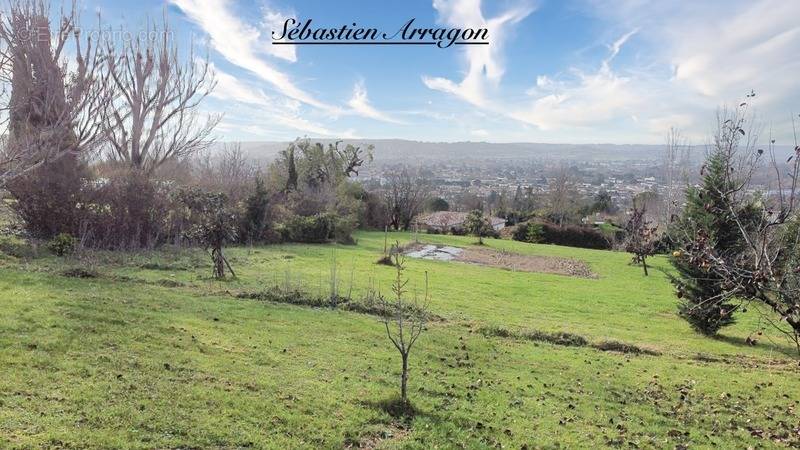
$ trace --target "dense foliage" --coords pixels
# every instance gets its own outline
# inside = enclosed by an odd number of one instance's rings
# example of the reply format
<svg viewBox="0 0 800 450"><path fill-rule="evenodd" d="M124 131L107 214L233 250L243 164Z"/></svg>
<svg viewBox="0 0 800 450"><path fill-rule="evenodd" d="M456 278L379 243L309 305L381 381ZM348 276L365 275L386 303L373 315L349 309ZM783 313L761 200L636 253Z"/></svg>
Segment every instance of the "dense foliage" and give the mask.
<svg viewBox="0 0 800 450"><path fill-rule="evenodd" d="M691 249L698 237L705 239L709 246L720 251L736 251L742 244L737 225L728 208L728 199L724 198L734 187L726 172L730 165L729 156L723 149L717 149L709 158L704 166L702 184L697 187L688 187L685 207L682 215L673 225L670 233L679 249ZM707 335L715 335L720 328L733 324L735 320L733 313L737 306L722 299L724 290L721 277L689 259L681 257L683 253L679 250L671 260L676 272L672 279L680 298L679 313L698 331Z"/></svg>
<svg viewBox="0 0 800 450"><path fill-rule="evenodd" d="M593 249L611 249L611 242L600 232L592 228L581 226L564 225L560 227L553 224L541 222L528 222L517 225L512 236L514 240L533 243L541 243Z"/></svg>

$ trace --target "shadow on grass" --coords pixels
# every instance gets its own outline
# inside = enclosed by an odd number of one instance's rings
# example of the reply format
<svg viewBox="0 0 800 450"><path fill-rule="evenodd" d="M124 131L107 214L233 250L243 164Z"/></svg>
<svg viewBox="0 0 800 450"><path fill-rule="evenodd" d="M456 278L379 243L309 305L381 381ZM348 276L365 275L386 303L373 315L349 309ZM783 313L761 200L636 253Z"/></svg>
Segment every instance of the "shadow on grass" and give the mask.
<svg viewBox="0 0 800 450"><path fill-rule="evenodd" d="M386 413L394 419L404 423L409 424L417 416L427 415L421 411L416 409L410 401L403 401L399 396L394 396L389 398L378 400L362 400L360 403L365 406Z"/></svg>
<svg viewBox="0 0 800 450"><path fill-rule="evenodd" d="M765 338L754 345L752 344L745 338L737 336L730 336L722 334L718 334L712 338L735 346L744 347L753 347L753 346L771 350L793 359L798 358L797 350L792 347L792 346L771 341Z"/></svg>

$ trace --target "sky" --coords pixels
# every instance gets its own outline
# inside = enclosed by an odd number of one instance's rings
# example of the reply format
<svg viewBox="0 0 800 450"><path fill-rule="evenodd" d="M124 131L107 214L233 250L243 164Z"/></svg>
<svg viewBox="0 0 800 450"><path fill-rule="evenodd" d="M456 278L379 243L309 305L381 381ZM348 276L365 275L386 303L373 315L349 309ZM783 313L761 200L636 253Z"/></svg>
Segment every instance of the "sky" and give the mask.
<svg viewBox="0 0 800 450"><path fill-rule="evenodd" d="M792 114L800 126L800 0L653 1L641 0L424 0L386 1L364 0L246 0L87 0L83 6L87 12L100 12L104 24L142 27L146 19L166 14L174 34L184 50L193 44L200 55L207 53L216 75L217 87L203 105L203 113L224 115L215 135L226 141L277 141L302 137L372 139L387 138L456 142L460 141L661 144L670 127L676 127L694 144L706 143L715 123L715 113L720 106L738 106L752 90L757 95L748 100L763 130L782 144L793 143ZM285 19L312 20L316 27L338 27L351 23L393 32L412 17L420 27L487 28L490 45L432 46L272 45L272 31L281 32Z"/></svg>

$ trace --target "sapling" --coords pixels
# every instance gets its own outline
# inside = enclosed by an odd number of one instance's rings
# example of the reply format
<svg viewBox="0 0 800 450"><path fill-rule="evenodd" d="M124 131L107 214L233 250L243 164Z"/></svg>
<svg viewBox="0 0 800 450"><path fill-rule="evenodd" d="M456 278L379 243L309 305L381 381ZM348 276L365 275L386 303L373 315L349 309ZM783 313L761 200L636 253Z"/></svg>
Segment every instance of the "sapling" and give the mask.
<svg viewBox="0 0 800 450"><path fill-rule="evenodd" d="M393 300L384 300L381 319L385 326L387 336L400 354L402 362L401 383L401 401L404 406L408 405L407 389L409 374L409 357L413 347L425 328L429 313L428 312L429 295L428 288L428 276L425 272L425 285L423 301L419 302L415 292L411 302L405 299L408 292L407 287L409 280L404 277L405 262L401 251L395 251L392 256L396 273L392 286Z"/></svg>

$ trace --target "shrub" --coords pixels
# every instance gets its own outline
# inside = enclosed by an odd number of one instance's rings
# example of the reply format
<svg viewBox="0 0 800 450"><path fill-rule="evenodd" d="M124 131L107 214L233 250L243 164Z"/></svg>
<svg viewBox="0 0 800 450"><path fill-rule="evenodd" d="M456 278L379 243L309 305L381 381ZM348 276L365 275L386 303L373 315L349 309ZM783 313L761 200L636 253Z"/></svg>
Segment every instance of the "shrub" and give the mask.
<svg viewBox="0 0 800 450"><path fill-rule="evenodd" d="M356 219L350 216L345 216L343 217L338 217L334 218L333 231L334 238L337 243L351 245L357 244L352 234L357 227L357 223Z"/></svg>
<svg viewBox="0 0 800 450"><path fill-rule="evenodd" d="M15 236L0 236L0 252L17 258L28 258L36 256L36 250L27 241Z"/></svg>
<svg viewBox="0 0 800 450"><path fill-rule="evenodd" d="M77 234L80 221L80 212L77 206L84 201L82 188L89 175L86 166L75 157L63 157L58 160L42 165L29 173L11 181L7 188L16 201L9 205L23 221L25 229L31 236L44 239L49 239L61 233Z"/></svg>
<svg viewBox="0 0 800 450"><path fill-rule="evenodd" d="M86 187L85 202L80 206L81 220L80 236L84 242L92 247L114 249L133 249L150 248L182 237L181 227L186 228L191 226L182 222L182 206L175 202L170 183L154 180L142 172L124 170L110 175L106 179Z"/></svg>
<svg viewBox="0 0 800 450"><path fill-rule="evenodd" d="M567 226L559 227L550 223L529 222L518 225L513 234L512 238L515 240L532 243L541 243L592 249L611 249L611 243L602 233L592 228L577 226Z"/></svg>
<svg viewBox="0 0 800 450"><path fill-rule="evenodd" d="M279 230L282 237L285 241L304 243L324 243L328 241L332 238L334 229L334 220L329 214L319 214L312 216L292 216L280 226Z"/></svg>
<svg viewBox="0 0 800 450"><path fill-rule="evenodd" d="M525 235L525 241L532 243L540 243L544 242L544 230L542 224L538 223L530 223L527 227Z"/></svg>
<svg viewBox="0 0 800 450"><path fill-rule="evenodd" d="M65 233L60 233L51 240L48 244L48 248L51 252L60 257L70 254L74 251L76 244L76 240L72 235Z"/></svg>

